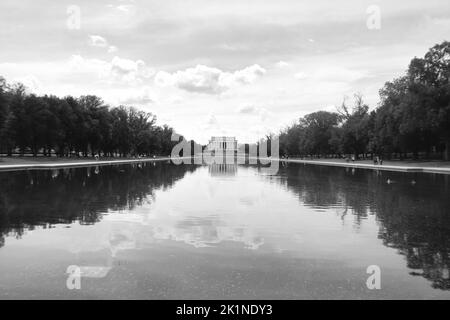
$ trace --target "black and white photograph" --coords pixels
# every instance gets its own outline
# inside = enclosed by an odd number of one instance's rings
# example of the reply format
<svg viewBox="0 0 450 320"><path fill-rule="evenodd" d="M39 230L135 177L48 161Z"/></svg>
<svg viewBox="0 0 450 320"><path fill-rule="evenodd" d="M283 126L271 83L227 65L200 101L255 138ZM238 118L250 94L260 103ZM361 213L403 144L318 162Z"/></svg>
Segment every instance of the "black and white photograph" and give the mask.
<svg viewBox="0 0 450 320"><path fill-rule="evenodd" d="M0 300L110 300L173 301L162 314L183 319L254 317L264 319L277 315L276 301L345 300L450 300L450 6L448 0L316 0L312 1L292 0L0 0Z"/></svg>

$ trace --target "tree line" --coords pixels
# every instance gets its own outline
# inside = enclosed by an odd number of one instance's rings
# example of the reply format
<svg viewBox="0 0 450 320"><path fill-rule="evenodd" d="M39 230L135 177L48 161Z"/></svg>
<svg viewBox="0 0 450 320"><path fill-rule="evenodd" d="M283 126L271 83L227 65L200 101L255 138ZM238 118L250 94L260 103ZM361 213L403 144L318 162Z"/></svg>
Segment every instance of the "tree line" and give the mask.
<svg viewBox="0 0 450 320"><path fill-rule="evenodd" d="M21 155L28 154L38 155L79 156L133 156L170 155L172 148L177 142L170 141L174 130L167 125L159 126L155 124L156 118L153 114L125 106L111 107L105 104L101 98L93 95L82 96L78 98L68 96L61 98L50 95L39 96L27 93L26 88L21 84L10 85L0 76L0 154L12 155L17 153Z"/></svg>
<svg viewBox="0 0 450 320"><path fill-rule="evenodd" d="M340 157L352 155L356 158L378 155L390 158L421 158L440 157L450 161L450 42L446 41L433 47L421 58L415 58L410 62L408 70L403 76L386 83L380 91L380 102L376 109L371 112L360 94L356 94L353 106L349 107L345 99L341 106L334 112L320 111L309 114L301 118L294 124L282 130L280 134L280 154L285 156L292 155L304 157Z"/></svg>

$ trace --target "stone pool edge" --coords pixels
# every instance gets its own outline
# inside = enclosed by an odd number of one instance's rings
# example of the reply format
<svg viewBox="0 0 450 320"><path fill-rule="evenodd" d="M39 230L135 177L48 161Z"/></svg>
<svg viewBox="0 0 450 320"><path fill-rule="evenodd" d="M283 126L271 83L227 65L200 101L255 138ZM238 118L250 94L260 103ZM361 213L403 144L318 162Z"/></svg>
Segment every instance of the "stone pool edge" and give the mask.
<svg viewBox="0 0 450 320"><path fill-rule="evenodd" d="M284 162L289 162L309 164L318 165L343 167L364 169L373 170L392 171L407 172L416 173L414 172L425 173L450 174L450 167L430 167L408 166L386 165L378 165L358 163L347 163L327 161L301 160L303 159L283 159L275 158L271 159L266 157L267 160L274 160Z"/></svg>
<svg viewBox="0 0 450 320"><path fill-rule="evenodd" d="M138 159L116 160L102 160L84 161L70 162L44 163L22 164L16 164L0 165L0 171L8 171L31 170L37 170L41 169L43 170L65 168L83 167L94 166L101 166L123 164L141 163L146 162L167 161L172 159L169 157L163 157L161 158L146 158Z"/></svg>

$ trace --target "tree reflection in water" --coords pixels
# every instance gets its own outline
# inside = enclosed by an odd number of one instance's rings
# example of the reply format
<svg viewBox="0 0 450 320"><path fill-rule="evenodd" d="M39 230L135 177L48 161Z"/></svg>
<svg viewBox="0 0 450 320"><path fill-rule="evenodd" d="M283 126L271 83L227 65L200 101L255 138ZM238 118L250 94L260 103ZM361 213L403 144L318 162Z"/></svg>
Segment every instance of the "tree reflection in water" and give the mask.
<svg viewBox="0 0 450 320"><path fill-rule="evenodd" d="M151 201L153 193L156 189L168 189L188 172L193 172L196 167L192 165L174 166L168 163L154 162L140 164L62 169L56 170L42 170L7 172L0 172L0 248L5 244L5 236L13 236L20 238L26 230L32 230L37 226L50 229L54 224L67 224L77 221L81 224L89 225L100 221L103 213L113 210L130 210L146 201Z"/></svg>
<svg viewBox="0 0 450 320"><path fill-rule="evenodd" d="M397 249L398 253L405 256L408 268L412 269L410 274L416 276L422 276L432 282L432 287L445 290L450 290L449 268L450 232L450 209L449 184L450 176L446 175L415 173L387 172L322 166L283 163L280 167L279 175L267 179L279 182L298 195L300 201L305 205L320 208L339 207L343 216L351 212L354 216L354 223L356 227L360 226L368 215L374 215L379 226L379 237L386 246Z"/></svg>
<svg viewBox="0 0 450 320"><path fill-rule="evenodd" d="M369 216L373 216L379 227L378 236L385 246L394 248L405 257L412 276L421 276L429 280L434 288L450 290L449 268L450 230L450 217L449 176L445 175L373 171L360 169L356 170L332 167L285 163L280 168L278 175L261 177L269 182L276 183L297 195L302 205L313 207L320 212L334 207L343 218L353 217L355 228L359 228ZM109 166L54 170L7 172L0 173L0 247L4 245L5 236L21 237L25 230L31 230L37 226L49 228L58 223L69 223L92 224L102 219L102 214L112 210L131 210L147 201L151 201L154 190L170 188L175 182L196 169L192 164L175 166L168 163L146 163L138 165ZM231 177L239 172L233 167Z"/></svg>

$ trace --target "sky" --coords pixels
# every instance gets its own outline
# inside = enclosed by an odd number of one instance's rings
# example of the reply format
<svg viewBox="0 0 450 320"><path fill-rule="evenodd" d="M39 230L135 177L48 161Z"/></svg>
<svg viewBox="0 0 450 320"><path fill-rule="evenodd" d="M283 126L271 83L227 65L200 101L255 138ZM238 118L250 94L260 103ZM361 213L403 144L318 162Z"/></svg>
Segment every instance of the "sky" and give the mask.
<svg viewBox="0 0 450 320"><path fill-rule="evenodd" d="M372 109L378 105L378 92L385 82L402 75L413 57L423 56L430 47L450 38L450 5L448 0L370 0L316 0L312 1L290 0L167 0L161 1L145 0L57 0L0 0L0 74L10 82L23 82L33 94L75 95L98 94L110 106L127 105L155 114L159 124L168 124L187 138L205 144L211 136L236 136L239 142L253 142L268 133L276 132L309 113L321 110L334 111L346 97L349 104L354 93L360 93Z"/></svg>

